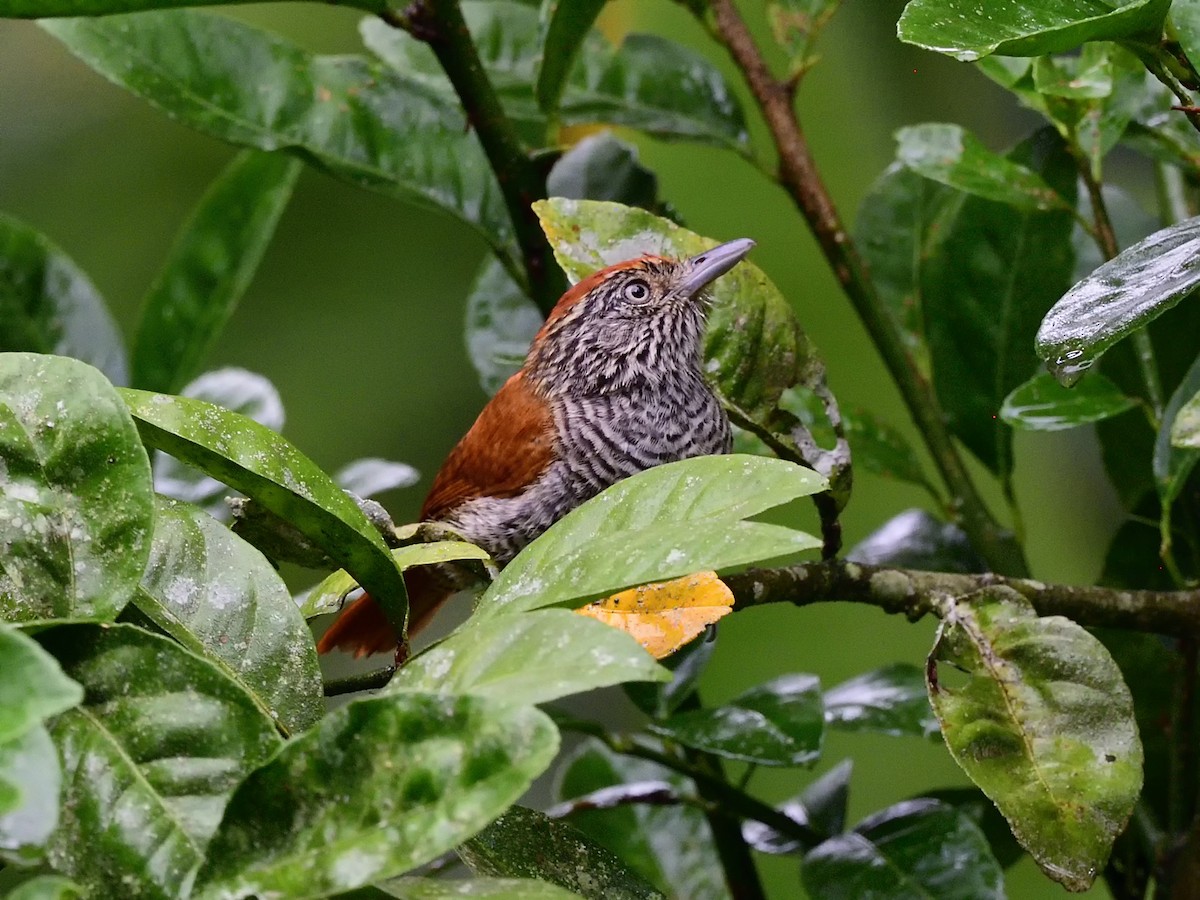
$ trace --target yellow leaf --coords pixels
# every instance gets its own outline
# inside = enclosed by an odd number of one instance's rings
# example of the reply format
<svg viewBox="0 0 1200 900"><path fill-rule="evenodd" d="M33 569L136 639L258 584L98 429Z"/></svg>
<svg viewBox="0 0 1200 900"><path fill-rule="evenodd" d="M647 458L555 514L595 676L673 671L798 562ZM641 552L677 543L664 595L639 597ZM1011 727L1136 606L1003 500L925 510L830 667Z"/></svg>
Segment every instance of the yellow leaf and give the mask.
<svg viewBox="0 0 1200 900"><path fill-rule="evenodd" d="M704 571L665 582L649 584L627 590L579 608L576 612L596 619L629 634L657 659L670 655L702 632L707 627L731 611L734 600L732 593L713 571Z"/></svg>

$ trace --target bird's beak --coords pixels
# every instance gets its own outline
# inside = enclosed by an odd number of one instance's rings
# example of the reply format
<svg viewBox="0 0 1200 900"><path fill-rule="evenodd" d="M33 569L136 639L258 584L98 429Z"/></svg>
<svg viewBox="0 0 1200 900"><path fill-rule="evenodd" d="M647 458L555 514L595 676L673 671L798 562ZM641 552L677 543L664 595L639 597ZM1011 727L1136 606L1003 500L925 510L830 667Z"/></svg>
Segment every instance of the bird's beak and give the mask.
<svg viewBox="0 0 1200 900"><path fill-rule="evenodd" d="M752 239L738 239L721 244L686 261L687 270L683 280L677 289L679 293L689 297L694 296L720 276L727 272L746 256L755 245Z"/></svg>

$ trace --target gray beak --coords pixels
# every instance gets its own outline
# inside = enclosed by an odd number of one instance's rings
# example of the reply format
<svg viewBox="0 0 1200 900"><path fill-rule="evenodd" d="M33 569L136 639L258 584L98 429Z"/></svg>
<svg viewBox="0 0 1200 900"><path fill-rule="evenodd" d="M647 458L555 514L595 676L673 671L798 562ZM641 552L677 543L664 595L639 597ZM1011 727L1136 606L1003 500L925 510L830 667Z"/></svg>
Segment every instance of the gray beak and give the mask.
<svg viewBox="0 0 1200 900"><path fill-rule="evenodd" d="M689 297L694 296L719 277L727 272L746 256L755 245L752 239L738 239L721 244L686 261L689 271L677 289L679 293Z"/></svg>

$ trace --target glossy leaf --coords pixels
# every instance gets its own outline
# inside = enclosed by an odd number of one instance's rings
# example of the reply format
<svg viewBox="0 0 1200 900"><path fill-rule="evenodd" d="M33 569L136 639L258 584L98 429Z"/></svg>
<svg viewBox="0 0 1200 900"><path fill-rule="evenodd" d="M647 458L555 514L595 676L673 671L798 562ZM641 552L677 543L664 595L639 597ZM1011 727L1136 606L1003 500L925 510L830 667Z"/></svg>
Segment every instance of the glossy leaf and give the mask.
<svg viewBox="0 0 1200 900"><path fill-rule="evenodd" d="M657 806L635 805L577 812L570 817L570 823L595 841L613 851L628 866L660 890L688 900L720 900L729 896L707 821L700 810L686 805ZM555 780L555 798L563 802L617 785L645 782L665 783L678 792L692 792L691 783L671 771L644 760L616 754L592 738L581 742L562 762Z"/></svg>
<svg viewBox="0 0 1200 900"><path fill-rule="evenodd" d="M149 462L130 417L114 388L95 368L73 359L22 353L0 354L0 454L5 482L0 498L0 545L6 549L0 564L0 620L23 621L51 618L115 618L134 590L148 556L153 515Z"/></svg>
<svg viewBox="0 0 1200 900"><path fill-rule="evenodd" d="M667 719L650 725L652 731L679 743L724 757L769 766L797 766L812 762L819 756L823 734L824 711L818 678L810 675L785 676L752 689L718 707L679 712Z"/></svg>
<svg viewBox="0 0 1200 900"><path fill-rule="evenodd" d="M1025 210L971 196L961 198L953 215L945 220L922 273L922 302L936 391L953 433L989 468L1006 480L1012 468L1012 431L996 418L1004 398L1035 371L1039 362L1033 350L1033 337L1045 311L1069 284L1073 268L1072 245L1073 216L1066 208L1047 211ZM1039 173L1060 196L1073 204L1077 167L1059 136L1046 128L1014 150L1010 157Z"/></svg>
<svg viewBox="0 0 1200 900"><path fill-rule="evenodd" d="M558 159L547 177L548 196L603 201L612 201L648 209L656 205L658 189L657 178L654 172L639 162L637 146L616 138L611 132L607 131L585 137Z"/></svg>
<svg viewBox="0 0 1200 900"><path fill-rule="evenodd" d="M248 693L261 710L289 732L300 732L317 721L324 711L321 675L311 633L278 573L260 553L201 510L160 497L158 504L154 540L140 594L134 600L139 609L184 647L205 658Z"/></svg>
<svg viewBox="0 0 1200 900"><path fill-rule="evenodd" d="M68 879L53 875L41 875L23 882L11 890L6 896L7 900L74 900L85 897L82 890L75 884Z"/></svg>
<svg viewBox="0 0 1200 900"><path fill-rule="evenodd" d="M946 572L974 573L987 571L987 565L974 549L965 533L956 525L940 521L925 510L911 509L898 514L886 522L846 554L849 561L877 565Z"/></svg>
<svg viewBox="0 0 1200 900"><path fill-rule="evenodd" d="M362 498L368 498L384 492L412 486L419 481L419 473L410 465L404 463L372 457L355 460L334 473L333 479L342 489Z"/></svg>
<svg viewBox="0 0 1200 900"><path fill-rule="evenodd" d="M803 74L817 61L815 47L817 37L828 23L840 5L841 0L774 0L767 5L767 15L775 41L785 50L789 59L789 69L793 75Z"/></svg>
<svg viewBox="0 0 1200 900"><path fill-rule="evenodd" d="M848 758L814 781L796 798L781 805L778 810L798 823L810 826L822 835L839 835L844 829L849 793L849 781L854 765ZM805 844L796 837L782 833L760 822L748 820L743 824L743 835L748 844L757 851L770 854L788 854L812 849L812 845Z"/></svg>
<svg viewBox="0 0 1200 900"><path fill-rule="evenodd" d="M132 384L142 389L174 393L197 374L254 275L291 193L300 169L300 161L285 156L245 150L214 181L182 229L163 268L144 301L132 354Z"/></svg>
<svg viewBox="0 0 1200 900"><path fill-rule="evenodd" d="M18 737L0 743L0 865L7 861L20 865L39 862L45 845L58 824L62 775L57 751L44 725L36 724Z"/></svg>
<svg viewBox="0 0 1200 900"><path fill-rule="evenodd" d="M1121 392L1114 383L1097 372L1070 388L1064 387L1049 373L1040 373L1015 389L1005 398L1000 410L1000 419L1015 428L1034 431L1055 431L1068 429L1116 416L1134 407L1136 402Z"/></svg>
<svg viewBox="0 0 1200 900"><path fill-rule="evenodd" d="M987 16L981 15L973 0L910 0L897 24L900 40L968 62L992 53L1008 56L1035 56L1071 50L1088 41L1114 41L1128 39L1154 43L1159 39L1170 0L1116 0L1112 3L1080 3L1075 0L1045 0L1036 4L1007 0L989 5Z"/></svg>
<svg viewBox="0 0 1200 900"><path fill-rule="evenodd" d="M220 139L263 150L292 149L315 161L321 168L361 186L446 211L477 229L497 253L516 265L511 244L511 224L497 184L476 137L459 109L386 67L356 56L316 56L263 30L224 17L188 10L171 10L154 14L46 21L40 24L92 68L176 119Z"/></svg>
<svg viewBox="0 0 1200 900"><path fill-rule="evenodd" d="M32 639L0 621L0 669L5 676L0 682L0 744L15 740L47 719L77 705L83 698L82 688L63 673L59 664Z"/></svg>
<svg viewBox="0 0 1200 900"><path fill-rule="evenodd" d="M125 389L122 396L134 416L145 443L185 461L254 498L343 565L375 598L390 598L394 603L408 605L402 577L381 537L358 506L332 480L294 446L269 429L248 418L203 401Z"/></svg>
<svg viewBox="0 0 1200 900"><path fill-rule="evenodd" d="M83 706L57 717L51 732L68 776L64 779L63 810L68 810L52 840L48 856L55 869L75 879L95 896L176 896L189 881L229 797L242 777L272 754L280 743L273 726L244 691L209 664L171 641L129 625L67 625L38 634L39 641L61 661L67 674L81 683L87 693Z"/></svg>
<svg viewBox="0 0 1200 900"><path fill-rule="evenodd" d="M689 697L694 694L698 680L706 669L716 647L715 637L706 633L704 637L699 637L661 661L661 665L673 674L669 682L660 684L641 682L625 683L624 692L636 706L651 718L658 719L667 716Z"/></svg>
<svg viewBox="0 0 1200 900"><path fill-rule="evenodd" d="M648 900L664 896L626 867L620 858L568 824L551 820L545 814L519 806L513 806L486 828L459 848L459 855L476 874L546 881L593 900Z"/></svg>
<svg viewBox="0 0 1200 900"><path fill-rule="evenodd" d="M954 807L977 825L983 833L997 862L1005 869L1011 867L1026 856L1025 851L1014 838L1007 822L995 806L977 787L945 788L922 792L922 797L933 799Z"/></svg>
<svg viewBox="0 0 1200 900"><path fill-rule="evenodd" d="M1196 393L1179 408L1170 429L1170 442L1173 447L1191 449L1200 449L1200 393Z"/></svg>
<svg viewBox="0 0 1200 900"><path fill-rule="evenodd" d="M1060 381L1067 385L1073 384L1113 344L1144 326L1189 295L1200 283L1200 218L1192 218L1158 231L1102 265L1064 294L1046 315L1037 333L1037 351Z"/></svg>
<svg viewBox="0 0 1200 900"><path fill-rule="evenodd" d="M800 872L808 894L827 900L860 900L867 897L916 897L940 900L1004 900L1003 874L978 826L954 808L932 800L903 801L862 821L853 831L832 838L806 854Z"/></svg>
<svg viewBox="0 0 1200 900"><path fill-rule="evenodd" d="M361 900L373 900L390 897L399 900L453 900L457 898L485 898L489 900L575 900L579 895L546 882L528 879L488 878L449 879L437 877L403 877L385 882L370 889L379 893L361 895ZM339 895L347 898L360 899L360 892Z"/></svg>
<svg viewBox="0 0 1200 900"><path fill-rule="evenodd" d="M1164 547L1170 547L1171 523L1171 506L1183 490L1189 476L1200 459L1200 448L1180 447L1173 443L1171 437L1179 413L1200 390L1200 356L1198 356L1172 395L1163 411L1162 423L1155 440L1152 469L1162 509L1161 528Z"/></svg>
<svg viewBox="0 0 1200 900"><path fill-rule="evenodd" d="M559 105L566 82L586 37L607 0L542 0L540 14L541 53L536 69L534 92L540 107L547 112L553 112Z"/></svg>
<svg viewBox="0 0 1200 900"><path fill-rule="evenodd" d="M896 428L882 421L866 410L857 410L844 416L844 429L852 450L855 464L859 470L923 486L931 492L935 491L925 474L919 458L909 442Z"/></svg>
<svg viewBox="0 0 1200 900"><path fill-rule="evenodd" d="M557 731L541 711L478 697L402 693L353 702L329 714L315 729L288 743L277 755L242 782L230 802L196 882L196 900L255 894L322 896L398 875L430 860L472 836L513 803L552 760L558 746Z"/></svg>
<svg viewBox="0 0 1200 900"><path fill-rule="evenodd" d="M1038 617L1023 597L1007 587L993 587L966 596L947 611L927 667L930 696L951 755L1002 812L1017 838L1050 877L1076 891L1089 886L1106 862L1114 838L1124 827L1142 788L1142 752L1130 694L1114 661L1097 639L1074 622L1061 617ZM964 673L951 679L951 667Z"/></svg>
<svg viewBox="0 0 1200 900"><path fill-rule="evenodd" d="M824 696L825 722L829 727L852 732L860 731L927 737L938 732L938 722L930 705L922 671L916 666L905 663L894 663L848 680L828 690Z"/></svg>
<svg viewBox="0 0 1200 900"><path fill-rule="evenodd" d="M1019 209L1040 210L1067 207L1067 202L1036 172L1012 160L991 152L972 134L958 125L930 123L900 129L896 134L898 144L897 161L920 175L968 194L1010 205Z"/></svg>
<svg viewBox="0 0 1200 900"><path fill-rule="evenodd" d="M491 396L521 367L533 337L541 326L543 317L535 304L502 266L492 258L483 262L467 298L465 335L468 354L485 392Z"/></svg>
<svg viewBox="0 0 1200 900"><path fill-rule="evenodd" d="M689 574L681 578L638 586L578 608L575 612L602 622L631 636L655 659L663 659L700 635L721 618L731 612L734 604L733 594L713 571Z"/></svg>
<svg viewBox="0 0 1200 900"><path fill-rule="evenodd" d="M793 554L819 546L817 538L780 526L744 521L750 516L821 489L825 483L815 472L783 461L748 456L728 455L701 457L658 466L621 481L570 512L523 550L500 574L481 599L473 615L478 619L592 598L634 585L670 579L705 569L720 570Z"/></svg>
<svg viewBox="0 0 1200 900"><path fill-rule="evenodd" d="M539 704L565 696L626 681L667 681L670 675L628 635L565 610L545 609L467 625L405 664L388 685L387 692L406 691L480 695L519 704Z"/></svg>
<svg viewBox="0 0 1200 900"><path fill-rule="evenodd" d="M124 343L103 298L87 276L64 252L38 231L13 217L0 213L0 352L24 351L73 357L98 367L113 383L124 384L129 377Z"/></svg>

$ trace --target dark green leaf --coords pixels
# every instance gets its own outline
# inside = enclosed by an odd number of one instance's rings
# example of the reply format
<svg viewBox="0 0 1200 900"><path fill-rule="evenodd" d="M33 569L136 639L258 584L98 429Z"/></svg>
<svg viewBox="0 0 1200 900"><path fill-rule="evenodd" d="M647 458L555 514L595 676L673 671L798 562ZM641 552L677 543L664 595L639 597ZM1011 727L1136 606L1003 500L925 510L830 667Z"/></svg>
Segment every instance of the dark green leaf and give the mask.
<svg viewBox="0 0 1200 900"><path fill-rule="evenodd" d="M41 875L21 883L6 895L7 900L73 900L84 897L82 890L75 884L68 879L52 875Z"/></svg>
<svg viewBox="0 0 1200 900"><path fill-rule="evenodd" d="M401 668L386 690L481 695L520 704L539 704L571 694L628 681L667 681L670 676L631 636L608 625L566 610L544 609L477 623L472 621Z"/></svg>
<svg viewBox="0 0 1200 900"><path fill-rule="evenodd" d="M402 578L382 538L356 503L307 457L274 432L248 418L203 401L126 389L122 394L147 444L168 453L244 492L291 525L349 571L373 596L407 608L407 599Z"/></svg>
<svg viewBox="0 0 1200 900"><path fill-rule="evenodd" d="M457 105L447 104L415 80L405 78L386 67L356 56L316 56L267 32L227 18L187 9L135 15L47 21L41 25L96 71L184 123L231 143L267 150L295 149L332 173L364 187L446 211L478 229L496 252L514 264L510 221L498 186L475 135Z"/></svg>
<svg viewBox="0 0 1200 900"><path fill-rule="evenodd" d="M807 71L817 60L815 49L817 37L828 23L840 5L841 0L774 0L767 5L766 11L775 41L788 53L790 73L797 76Z"/></svg>
<svg viewBox="0 0 1200 900"><path fill-rule="evenodd" d="M789 555L821 545L818 539L782 526L746 521L748 517L822 489L825 480L810 470L782 461L749 456L729 455L694 458L655 467L619 482L561 518L508 564L481 599L473 616L479 621L499 615L577 601L574 605L635 585L667 580L703 570L720 570Z"/></svg>
<svg viewBox="0 0 1200 900"><path fill-rule="evenodd" d="M894 427L882 421L866 410L858 409L844 416L844 429L852 451L854 461L858 469L922 486L936 493L926 476L918 456L906 438Z"/></svg>
<svg viewBox="0 0 1200 900"><path fill-rule="evenodd" d="M661 665L673 674L671 680L663 684L643 682L631 682L624 685L625 692L638 708L652 718L662 718L670 714L686 699L693 694L699 679L705 670L716 646L716 640L707 635L702 635L661 661Z"/></svg>
<svg viewBox="0 0 1200 900"><path fill-rule="evenodd" d="M5 675L0 681L0 745L14 740L49 718L77 705L84 696L81 687L64 674L56 660L45 652L34 640L0 621L0 671Z"/></svg>
<svg viewBox="0 0 1200 900"><path fill-rule="evenodd" d="M1200 449L1200 391L1183 404L1178 410L1170 429L1170 443L1174 448Z"/></svg>
<svg viewBox="0 0 1200 900"><path fill-rule="evenodd" d="M947 611L928 663L929 692L951 755L1008 819L1015 836L1050 877L1075 891L1087 888L1106 863L1114 837L1124 828L1142 787L1142 752L1130 694L1113 659L1093 635L1064 617L1038 617L1023 597L1007 587L992 587L969 594ZM964 675L951 680L951 667Z"/></svg>
<svg viewBox="0 0 1200 900"><path fill-rule="evenodd" d="M1034 88L1039 94L1077 100L1105 98L1113 91L1113 74L1108 55L1109 44L1091 43L1084 46L1078 56L1041 56L1034 60L1032 72Z"/></svg>
<svg viewBox="0 0 1200 900"><path fill-rule="evenodd" d="M1054 431L1067 429L1113 417L1135 407L1135 401L1121 392L1111 381L1098 373L1090 376L1071 388L1064 387L1052 375L1040 373L1016 388L1005 398L1000 410L1000 419L1015 428L1036 431Z"/></svg>
<svg viewBox="0 0 1200 900"><path fill-rule="evenodd" d="M1071 238L1074 220L1069 210L1030 211L974 197L964 197L942 230L922 273L922 301L936 390L953 432L992 470L1006 480L1012 468L1012 431L996 418L1004 398L1035 371L1039 363L1033 349L1033 337L1045 311L1069 284L1073 266ZM1018 147L1009 157L1028 165L1068 202L1073 204L1077 169L1060 138L1047 128Z"/></svg>
<svg viewBox="0 0 1200 900"><path fill-rule="evenodd" d="M392 897L401 900L454 900L458 898L485 898L489 900L572 900L579 895L543 881L506 878L477 878L461 879L402 877L361 891L337 895L352 900L366 900ZM362 893L371 890L379 891L373 894Z"/></svg>
<svg viewBox="0 0 1200 900"><path fill-rule="evenodd" d="M972 547L965 533L956 525L940 521L923 509L909 509L895 516L853 548L847 555L848 561L932 571L970 573L987 571L987 565Z"/></svg>
<svg viewBox="0 0 1200 900"><path fill-rule="evenodd" d="M849 780L854 765L848 758L817 779L796 798L782 805L780 811L798 823L811 826L822 834L831 836L840 834L844 830L849 791ZM765 824L748 819L743 825L743 835L748 844L757 851L774 855L808 851L813 848L793 836L784 834Z"/></svg>
<svg viewBox="0 0 1200 900"><path fill-rule="evenodd" d="M145 299L132 352L132 382L134 387L173 394L197 374L254 275L290 195L300 169L300 161L281 155L244 150L212 184L180 232L165 265Z"/></svg>
<svg viewBox="0 0 1200 900"><path fill-rule="evenodd" d="M465 334L468 354L478 374L484 391L490 395L495 393L522 365L532 339L542 324L543 316L535 304L502 266L493 258L488 258L482 265L467 299Z"/></svg>
<svg viewBox="0 0 1200 900"><path fill-rule="evenodd" d="M952 807L932 800L903 801L862 821L852 832L831 838L807 854L801 868L802 880L810 895L825 900L862 900L875 897L951 900L1004 900L1003 876L982 832L969 818Z"/></svg>
<svg viewBox="0 0 1200 900"><path fill-rule="evenodd" d="M938 733L938 723L929 702L922 671L916 666L905 663L895 663L848 680L827 691L824 696L825 722L831 727L846 731L865 731L896 735L929 736Z"/></svg>
<svg viewBox="0 0 1200 900"><path fill-rule="evenodd" d="M966 193L1026 210L1045 210L1070 206L1037 172L1012 160L991 152L973 135L958 125L929 123L903 128L895 134L898 142L897 161L920 175Z"/></svg>
<svg viewBox="0 0 1200 900"><path fill-rule="evenodd" d="M413 486L419 479L419 473L411 466L404 463L371 457L356 460L348 464L333 475L334 480L342 489L362 498L368 498L384 492Z"/></svg>
<svg viewBox="0 0 1200 900"><path fill-rule="evenodd" d="M1190 294L1200 282L1200 221L1199 217L1186 220L1156 232L1101 266L1063 295L1047 313L1037 334L1037 351L1060 381L1072 385L1111 345L1147 324Z"/></svg>
<svg viewBox="0 0 1200 900"><path fill-rule="evenodd" d="M536 69L534 92L541 108L548 113L554 112L560 103L566 82L586 37L607 0L542 0L540 14L541 52Z"/></svg>
<svg viewBox="0 0 1200 900"><path fill-rule="evenodd" d="M639 163L637 147L614 137L611 132L607 131L586 137L569 150L557 161L547 177L548 196L616 202L651 210L656 204L658 189L657 178L654 172Z"/></svg>
<svg viewBox="0 0 1200 900"><path fill-rule="evenodd" d="M1013 836L1007 822L994 805L981 791L974 787L936 789L923 792L921 796L939 801L954 807L973 821L980 828L988 842L996 861L1006 870L1025 856L1025 852Z"/></svg>
<svg viewBox="0 0 1200 900"><path fill-rule="evenodd" d="M97 367L113 382L123 385L128 377L125 345L103 298L84 272L45 236L18 220L0 213L0 352L25 351L74 357Z"/></svg>
<svg viewBox="0 0 1200 900"><path fill-rule="evenodd" d="M694 807L683 805L658 806L636 805L578 812L571 816L571 824L616 854L629 867L668 894L690 900L720 900L729 896L705 815ZM679 792L691 790L691 783L667 769L639 759L617 755L595 740L587 739L563 760L556 779L555 795L558 800L568 800L616 785L643 782L661 782Z"/></svg>
<svg viewBox="0 0 1200 900"><path fill-rule="evenodd" d="M1178 445L1173 439L1173 431L1187 405L1196 406L1195 400L1200 390L1200 355L1172 395L1163 413L1162 425L1156 438L1153 462L1153 471L1159 490L1160 499L1165 508L1169 506L1179 494L1188 476L1200 457L1200 449L1186 444ZM1196 415L1194 410L1188 410L1181 429L1195 428L1195 422L1189 424L1191 416Z"/></svg>
<svg viewBox="0 0 1200 900"><path fill-rule="evenodd" d="M1036 56L1070 50L1085 42L1129 39L1150 42L1158 42L1170 0L1114 0L1110 3L1073 0L1044 0L1036 4L1014 0L992 0L984 16L973 0L910 0L898 23L898 34L901 40L966 61L993 53L1009 56Z"/></svg>
<svg viewBox="0 0 1200 900"><path fill-rule="evenodd" d="M542 813L514 805L490 825L458 849L459 855L476 874L543 880L593 900L637 900L663 897L660 893L627 868L617 856L569 825L551 820Z"/></svg>
<svg viewBox="0 0 1200 900"><path fill-rule="evenodd" d="M200 509L160 497L150 558L135 605L161 628L189 650L205 658L244 688L263 712L288 731L297 733L315 723L324 712L321 675L311 633L278 573L262 555Z"/></svg>
<svg viewBox="0 0 1200 900"><path fill-rule="evenodd" d="M51 731L64 765L63 819L49 846L49 859L56 869L79 881L96 896L176 897L191 878L232 791L245 774L269 757L280 744L273 726L244 691L209 664L169 640L128 625L68 625L39 633L39 641L62 662L65 671L85 687L84 705L57 718Z"/></svg>
<svg viewBox="0 0 1200 900"><path fill-rule="evenodd" d="M472 836L516 800L552 760L559 744L556 729L541 711L477 697L400 693L351 703L329 714L315 729L289 743L269 762L252 773L233 795L196 882L196 900L249 895L322 896L398 875L432 859Z"/></svg>
<svg viewBox="0 0 1200 900"><path fill-rule="evenodd" d="M753 688L719 707L679 712L667 719L649 726L653 732L685 745L724 757L769 766L792 766L809 764L819 757L823 734L824 712L818 678L811 675L789 675Z"/></svg>
<svg viewBox="0 0 1200 900"><path fill-rule="evenodd" d="M42 849L58 824L62 774L56 749L45 726L37 724L19 737L0 743L0 865L5 861L28 864L39 861Z"/></svg>
<svg viewBox="0 0 1200 900"><path fill-rule="evenodd" d="M0 355L0 461L4 466L4 488L0 495L0 545L5 549L0 564L0 618L15 622L49 618L115 618L130 597L145 566L149 550L153 512L149 462L129 415L111 384L93 367L69 358L13 353Z"/></svg>

